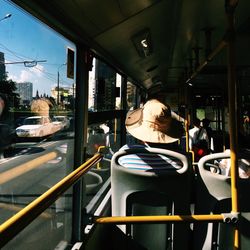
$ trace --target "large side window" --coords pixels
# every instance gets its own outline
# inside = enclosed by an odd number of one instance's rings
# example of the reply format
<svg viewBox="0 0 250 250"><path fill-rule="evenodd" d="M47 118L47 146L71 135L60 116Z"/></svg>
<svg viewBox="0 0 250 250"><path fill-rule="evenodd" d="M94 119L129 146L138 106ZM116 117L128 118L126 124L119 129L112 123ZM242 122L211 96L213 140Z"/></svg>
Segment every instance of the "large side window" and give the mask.
<svg viewBox="0 0 250 250"><path fill-rule="evenodd" d="M73 170L74 136L74 118L75 80L72 71L69 79L67 72L67 59L68 48L75 50L74 44L35 19L6 1L0 0L0 17L9 16L0 22L0 162L0 200L1 206L0 223L4 222L50 188ZM8 243L3 249L56 249L60 243L68 244L71 239L71 224L72 198L71 191L68 191L17 236Z"/></svg>

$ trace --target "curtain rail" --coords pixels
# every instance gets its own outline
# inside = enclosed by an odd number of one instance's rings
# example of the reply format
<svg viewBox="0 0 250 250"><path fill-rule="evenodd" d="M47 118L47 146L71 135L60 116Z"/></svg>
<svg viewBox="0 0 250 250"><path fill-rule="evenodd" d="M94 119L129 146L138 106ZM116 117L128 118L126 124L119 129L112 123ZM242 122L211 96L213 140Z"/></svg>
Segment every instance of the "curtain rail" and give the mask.
<svg viewBox="0 0 250 250"><path fill-rule="evenodd" d="M103 154L98 153L84 163L70 174L68 175L40 196L9 219L0 225L0 248L7 244L11 239L15 236L35 219L55 201L61 195L69 188L79 180L83 175L85 173L94 165L100 161L103 157Z"/></svg>

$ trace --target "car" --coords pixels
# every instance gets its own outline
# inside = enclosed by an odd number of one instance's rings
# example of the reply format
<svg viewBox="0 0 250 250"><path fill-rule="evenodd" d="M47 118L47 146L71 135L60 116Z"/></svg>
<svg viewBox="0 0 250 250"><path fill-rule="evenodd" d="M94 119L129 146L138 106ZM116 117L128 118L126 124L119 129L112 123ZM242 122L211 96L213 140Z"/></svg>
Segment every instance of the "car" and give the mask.
<svg viewBox="0 0 250 250"><path fill-rule="evenodd" d="M22 126L23 124L24 119L28 117L26 116L22 116L18 117L15 121L14 126L15 124L15 128Z"/></svg>
<svg viewBox="0 0 250 250"><path fill-rule="evenodd" d="M54 116L52 120L53 122L53 123L57 124L55 123L61 123L62 130L63 128L64 130L69 129L70 125L70 121L67 116Z"/></svg>
<svg viewBox="0 0 250 250"><path fill-rule="evenodd" d="M43 137L54 133L60 129L60 128L54 125L51 120L49 116L34 116L30 117L24 118L23 125L16 128L16 135L19 137Z"/></svg>

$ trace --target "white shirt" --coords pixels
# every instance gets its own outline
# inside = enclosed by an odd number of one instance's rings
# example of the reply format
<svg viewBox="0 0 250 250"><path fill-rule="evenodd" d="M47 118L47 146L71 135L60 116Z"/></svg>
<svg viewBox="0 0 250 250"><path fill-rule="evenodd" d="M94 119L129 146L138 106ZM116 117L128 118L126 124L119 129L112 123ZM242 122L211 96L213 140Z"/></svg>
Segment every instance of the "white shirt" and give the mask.
<svg viewBox="0 0 250 250"><path fill-rule="evenodd" d="M206 140L208 144L209 142L209 140L208 135L205 129L203 128L193 127L195 128L190 129L189 132L189 148L192 149L192 145L196 144L199 140Z"/></svg>

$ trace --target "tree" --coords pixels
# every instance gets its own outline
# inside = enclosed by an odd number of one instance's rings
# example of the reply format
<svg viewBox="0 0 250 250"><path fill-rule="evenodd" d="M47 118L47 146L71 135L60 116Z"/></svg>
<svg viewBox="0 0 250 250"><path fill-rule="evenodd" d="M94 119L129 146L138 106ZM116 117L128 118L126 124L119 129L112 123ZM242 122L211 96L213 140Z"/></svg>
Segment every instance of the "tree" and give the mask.
<svg viewBox="0 0 250 250"><path fill-rule="evenodd" d="M7 75L6 73L2 80L0 80L0 93L6 97L7 105L5 106L12 107L18 107L20 102L20 98L18 93L14 92L17 90L16 84L17 83L10 79L7 79Z"/></svg>

